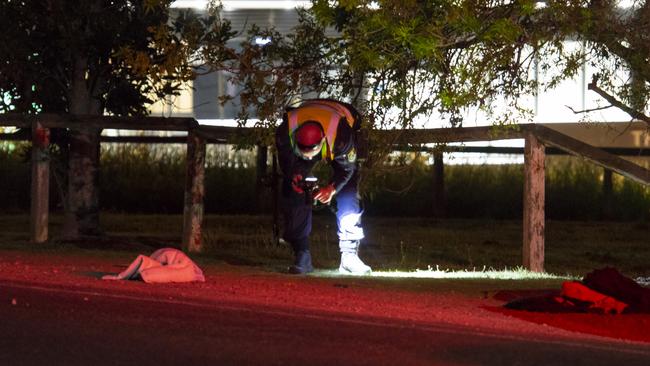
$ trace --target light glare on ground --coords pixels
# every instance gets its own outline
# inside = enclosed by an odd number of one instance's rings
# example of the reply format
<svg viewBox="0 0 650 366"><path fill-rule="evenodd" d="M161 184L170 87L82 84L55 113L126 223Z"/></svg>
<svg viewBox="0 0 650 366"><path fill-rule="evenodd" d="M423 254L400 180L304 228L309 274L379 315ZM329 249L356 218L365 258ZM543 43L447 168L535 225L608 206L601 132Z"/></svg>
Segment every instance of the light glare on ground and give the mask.
<svg viewBox="0 0 650 366"><path fill-rule="evenodd" d="M365 277L396 278L420 278L443 279L488 279L511 280L526 280L549 279L555 279L574 280L574 277L567 275L563 276L547 273L532 272L522 268L498 270L491 269L475 270L448 270L430 267L425 270L417 269L413 271L400 271L396 270L380 271L373 271L371 274L359 275ZM328 276L351 276L351 274L343 274L336 271L323 271L318 274Z"/></svg>

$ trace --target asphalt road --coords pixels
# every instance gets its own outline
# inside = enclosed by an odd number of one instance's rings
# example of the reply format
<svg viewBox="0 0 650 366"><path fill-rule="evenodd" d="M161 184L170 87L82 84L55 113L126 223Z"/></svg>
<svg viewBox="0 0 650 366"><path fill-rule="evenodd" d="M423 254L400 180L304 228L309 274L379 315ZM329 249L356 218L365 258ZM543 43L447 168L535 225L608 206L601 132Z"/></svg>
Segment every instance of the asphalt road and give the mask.
<svg viewBox="0 0 650 366"><path fill-rule="evenodd" d="M40 284L0 281L0 365L358 365L650 365L650 346L634 343L596 341L591 338L570 340L550 337L527 336L477 328L460 322L456 324L411 321L351 314L339 314L323 311L218 300L204 301L189 298L117 292L106 289L75 287L61 288Z"/></svg>

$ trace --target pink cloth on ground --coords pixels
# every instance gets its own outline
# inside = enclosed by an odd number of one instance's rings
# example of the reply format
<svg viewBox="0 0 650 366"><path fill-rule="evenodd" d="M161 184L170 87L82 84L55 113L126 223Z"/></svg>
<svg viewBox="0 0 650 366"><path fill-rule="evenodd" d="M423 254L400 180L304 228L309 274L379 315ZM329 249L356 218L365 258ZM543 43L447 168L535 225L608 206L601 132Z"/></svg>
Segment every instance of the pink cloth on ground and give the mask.
<svg viewBox="0 0 650 366"><path fill-rule="evenodd" d="M116 275L106 275L101 278L108 280L134 279L140 276L144 282L149 283L191 282L197 281L204 282L205 280L202 270L186 255L182 251L172 248L163 248L155 251L150 257L144 255L140 255L131 263L127 269Z"/></svg>

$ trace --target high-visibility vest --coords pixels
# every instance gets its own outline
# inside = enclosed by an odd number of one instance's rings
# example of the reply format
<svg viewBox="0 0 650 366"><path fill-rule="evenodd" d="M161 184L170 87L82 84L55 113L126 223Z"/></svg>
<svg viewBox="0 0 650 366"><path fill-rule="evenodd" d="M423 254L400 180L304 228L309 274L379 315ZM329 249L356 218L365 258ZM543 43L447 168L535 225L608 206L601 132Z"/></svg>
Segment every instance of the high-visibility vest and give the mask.
<svg viewBox="0 0 650 366"><path fill-rule="evenodd" d="M344 105L335 101L325 100L307 100L298 107L287 111L288 128L291 144L295 147L294 134L298 127L307 121L315 121L322 125L325 134L326 142L322 152L323 159L334 160L334 155L333 148L339 123L343 118L353 128L356 121L351 111Z"/></svg>

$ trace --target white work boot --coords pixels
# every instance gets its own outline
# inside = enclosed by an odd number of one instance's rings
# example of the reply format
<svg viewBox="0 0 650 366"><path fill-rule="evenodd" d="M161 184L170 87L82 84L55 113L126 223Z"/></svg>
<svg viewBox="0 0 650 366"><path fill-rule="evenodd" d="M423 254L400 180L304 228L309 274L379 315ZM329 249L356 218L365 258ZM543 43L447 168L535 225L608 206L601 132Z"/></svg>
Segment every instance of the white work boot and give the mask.
<svg viewBox="0 0 650 366"><path fill-rule="evenodd" d="M372 272L371 267L363 263L361 259L358 256L356 252L341 252L341 261L339 269L339 273L354 274L360 275L363 274L368 274Z"/></svg>

